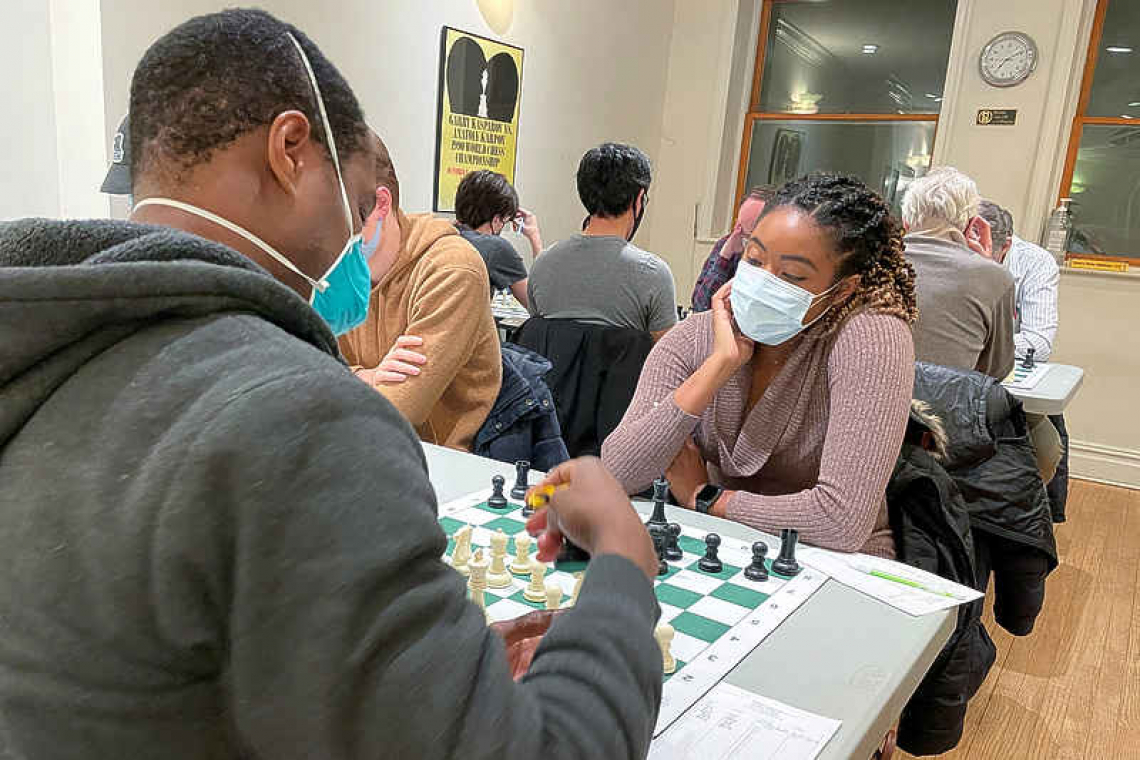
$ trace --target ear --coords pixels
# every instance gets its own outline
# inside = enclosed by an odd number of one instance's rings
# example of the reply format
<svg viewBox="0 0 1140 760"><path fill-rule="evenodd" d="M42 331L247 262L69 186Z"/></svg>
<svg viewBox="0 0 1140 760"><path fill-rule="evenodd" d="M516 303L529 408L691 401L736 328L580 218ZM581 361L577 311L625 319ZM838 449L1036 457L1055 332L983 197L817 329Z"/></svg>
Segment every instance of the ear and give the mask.
<svg viewBox="0 0 1140 760"><path fill-rule="evenodd" d="M390 189L385 186L379 186L376 190L376 209L379 213L381 219L386 219L394 210L393 196Z"/></svg>
<svg viewBox="0 0 1140 760"><path fill-rule="evenodd" d="M304 170L308 168L308 158L312 143L309 120L302 112L293 110L283 112L277 116L269 126L267 141L267 157L270 169L279 184L289 196L297 193L301 176Z"/></svg>

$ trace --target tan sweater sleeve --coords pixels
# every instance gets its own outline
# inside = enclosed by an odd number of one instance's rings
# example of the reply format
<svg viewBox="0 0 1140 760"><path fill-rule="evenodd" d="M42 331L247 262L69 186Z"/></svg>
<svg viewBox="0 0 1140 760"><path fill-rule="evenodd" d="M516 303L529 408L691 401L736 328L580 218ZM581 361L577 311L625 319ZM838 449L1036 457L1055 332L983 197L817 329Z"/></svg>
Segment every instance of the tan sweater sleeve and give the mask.
<svg viewBox="0 0 1140 760"><path fill-rule="evenodd" d="M653 480L662 475L700 422L700 418L687 413L678 407L673 398L674 392L697 368L694 346L698 327L697 320L685 320L665 335L652 349L643 368L634 397L620 424L604 441L601 452L602 461L630 494L639 493L652 485Z"/></svg>
<svg viewBox="0 0 1140 760"><path fill-rule="evenodd" d="M423 424L474 350L483 322L478 316L480 310L489 310L486 272L460 263L427 268L423 277L413 283L407 325L404 334L421 337L425 343L417 351L425 356L427 360L420 375L412 377L397 385L381 385L376 388L416 427Z"/></svg>
<svg viewBox="0 0 1140 760"><path fill-rule="evenodd" d="M761 495L739 491L727 502L727 517L771 533L787 527L798 529L803 540L820 547L847 552L859 551L870 537L884 497L886 487L901 448L913 389L914 353L912 334L903 321L886 315L871 315L853 320L840 333L828 359L829 406L827 428L817 484L812 488L786 495Z"/></svg>

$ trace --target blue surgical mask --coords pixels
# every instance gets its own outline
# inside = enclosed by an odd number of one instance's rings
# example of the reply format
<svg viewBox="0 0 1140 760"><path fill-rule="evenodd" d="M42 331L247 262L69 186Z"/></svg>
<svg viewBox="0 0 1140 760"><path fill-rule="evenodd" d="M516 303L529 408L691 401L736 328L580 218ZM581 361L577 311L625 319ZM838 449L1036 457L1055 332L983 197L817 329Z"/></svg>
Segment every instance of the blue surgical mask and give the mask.
<svg viewBox="0 0 1140 760"><path fill-rule="evenodd" d="M733 282L730 300L734 319L743 334L754 341L766 345L779 345L796 336L824 315L826 310L810 323L804 325L803 320L816 298L829 293L839 286L840 282L817 295L781 279L764 269L741 259Z"/></svg>
<svg viewBox="0 0 1140 760"><path fill-rule="evenodd" d="M309 283L312 289L309 301L313 308L326 322L335 335L340 336L360 325L366 318L370 298L371 280L367 262L379 245L382 222L378 223L373 239L365 244L360 236L353 233L352 213L343 179L335 142L320 89L307 56L293 35L287 34L299 53L310 81L319 110L327 144L335 170L345 219L348 230L348 239L339 255L319 279L314 279L302 271L286 257L253 233L212 212L184 202L158 197L145 199L134 206L132 210L151 205L160 205L176 208L208 220L244 238L289 270Z"/></svg>

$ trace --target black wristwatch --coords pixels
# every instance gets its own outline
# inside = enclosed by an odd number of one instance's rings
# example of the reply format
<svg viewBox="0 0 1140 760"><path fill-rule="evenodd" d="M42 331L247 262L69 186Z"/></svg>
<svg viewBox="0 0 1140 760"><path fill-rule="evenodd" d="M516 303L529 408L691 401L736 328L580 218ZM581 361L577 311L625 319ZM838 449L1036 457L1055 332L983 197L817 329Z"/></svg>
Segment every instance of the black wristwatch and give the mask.
<svg viewBox="0 0 1140 760"><path fill-rule="evenodd" d="M706 484L698 491L695 501L695 510L703 514L708 514L715 503L724 491L722 487L711 484Z"/></svg>

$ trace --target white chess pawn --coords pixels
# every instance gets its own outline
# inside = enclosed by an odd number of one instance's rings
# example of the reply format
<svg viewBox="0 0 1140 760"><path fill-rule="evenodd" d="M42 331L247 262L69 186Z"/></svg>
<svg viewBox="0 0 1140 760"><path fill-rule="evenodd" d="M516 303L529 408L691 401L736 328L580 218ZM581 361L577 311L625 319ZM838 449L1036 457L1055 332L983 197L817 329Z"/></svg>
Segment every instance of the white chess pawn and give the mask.
<svg viewBox="0 0 1140 760"><path fill-rule="evenodd" d="M655 630L655 637L660 648L663 660L663 673L667 675L675 673L676 668L676 663L675 659L671 653L671 646L675 632L674 628L667 622L658 626Z"/></svg>
<svg viewBox="0 0 1140 760"><path fill-rule="evenodd" d="M471 540L472 530L470 525L465 525L454 533L455 546L452 557L452 566L458 572L464 575L469 575L469 563L471 556Z"/></svg>
<svg viewBox="0 0 1140 760"><path fill-rule="evenodd" d="M487 588L486 573L489 564L480 548L469 562L470 575L468 585L471 599L481 608L486 609L485 590Z"/></svg>
<svg viewBox="0 0 1140 760"><path fill-rule="evenodd" d="M545 564L534 560L531 565L531 575L530 582L524 591L524 597L528 600L537 603L545 603L547 597L545 588L544 579L547 569Z"/></svg>
<svg viewBox="0 0 1140 760"><path fill-rule="evenodd" d="M531 561L529 552L532 541L531 536L524 534L515 537L515 557L509 567L510 572L519 575L527 575L530 571Z"/></svg>
<svg viewBox="0 0 1140 760"><path fill-rule="evenodd" d="M512 584L512 577L506 570L506 561L508 538L500 528L490 537L491 551L490 568L487 575L487 585L491 588L506 588Z"/></svg>
<svg viewBox="0 0 1140 760"><path fill-rule="evenodd" d="M550 584L545 586L546 592L546 610L558 610L561 605L561 601L563 594L562 590L557 584Z"/></svg>

